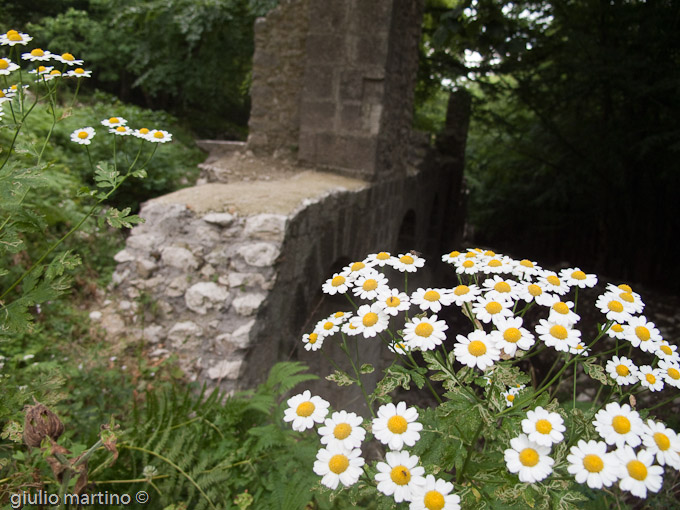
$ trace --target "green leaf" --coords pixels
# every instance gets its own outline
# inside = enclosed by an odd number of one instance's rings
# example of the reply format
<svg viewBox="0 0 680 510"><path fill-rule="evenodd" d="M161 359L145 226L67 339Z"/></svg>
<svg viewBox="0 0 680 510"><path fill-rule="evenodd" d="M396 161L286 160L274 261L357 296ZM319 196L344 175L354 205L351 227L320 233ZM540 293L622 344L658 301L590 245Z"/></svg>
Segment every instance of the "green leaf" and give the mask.
<svg viewBox="0 0 680 510"><path fill-rule="evenodd" d="M337 370L332 374L326 376L326 380L334 382L339 386L348 386L354 384L355 380L346 373L338 370Z"/></svg>
<svg viewBox="0 0 680 510"><path fill-rule="evenodd" d="M65 270L71 270L80 265L81 261L80 256L76 254L73 254L71 250L62 253L54 258L47 268L45 275L48 280L51 280L58 276L61 276Z"/></svg>
<svg viewBox="0 0 680 510"><path fill-rule="evenodd" d="M364 364L360 366L359 372L362 374L368 374L373 373L375 369L374 369L373 365L369 364Z"/></svg>
<svg viewBox="0 0 680 510"><path fill-rule="evenodd" d="M109 162L100 162L97 166L95 171L94 178L97 187L114 189L118 183L119 172L112 167Z"/></svg>
<svg viewBox="0 0 680 510"><path fill-rule="evenodd" d="M607 376L604 367L598 364L596 364L596 360L593 358L587 358L582 364L585 373L605 386L615 384Z"/></svg>
<svg viewBox="0 0 680 510"><path fill-rule="evenodd" d="M104 217L109 225L114 228L119 229L123 227L130 228L135 224L143 223L146 220L136 215L129 215L131 208L126 208L121 211L112 207L112 208L105 210Z"/></svg>
<svg viewBox="0 0 680 510"><path fill-rule="evenodd" d="M147 171L144 169L140 169L131 173L130 175L137 178L142 178L142 179L147 177Z"/></svg>

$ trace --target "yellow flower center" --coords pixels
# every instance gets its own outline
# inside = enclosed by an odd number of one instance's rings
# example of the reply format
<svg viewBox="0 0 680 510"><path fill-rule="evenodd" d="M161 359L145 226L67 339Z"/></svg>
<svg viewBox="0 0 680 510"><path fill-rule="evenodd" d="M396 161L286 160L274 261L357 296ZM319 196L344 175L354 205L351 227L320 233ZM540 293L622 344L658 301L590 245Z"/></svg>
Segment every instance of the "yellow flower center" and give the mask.
<svg viewBox="0 0 680 510"><path fill-rule="evenodd" d="M357 271L363 269L365 266L366 265L362 262L355 262L351 264L350 269L352 271Z"/></svg>
<svg viewBox="0 0 680 510"><path fill-rule="evenodd" d="M413 264L414 262L414 258L409 255L402 255L399 260L404 264Z"/></svg>
<svg viewBox="0 0 680 510"><path fill-rule="evenodd" d="M7 69L9 66L9 62L5 59L0 59L0 69Z"/></svg>
<svg viewBox="0 0 680 510"><path fill-rule="evenodd" d="M582 271L579 270L572 272L571 277L577 280L585 280L586 278L586 274Z"/></svg>
<svg viewBox="0 0 680 510"><path fill-rule="evenodd" d="M468 286L464 285L458 285L454 290L454 294L458 296L461 296L467 294L470 290Z"/></svg>
<svg viewBox="0 0 680 510"><path fill-rule="evenodd" d="M323 328L327 331L330 330L334 327L334 323L331 321L327 321L323 324Z"/></svg>
<svg viewBox="0 0 680 510"><path fill-rule="evenodd" d="M76 60L72 54L68 53L65 53L60 56L65 60L70 61Z"/></svg>
<svg viewBox="0 0 680 510"><path fill-rule="evenodd" d="M34 48L30 53L30 55L36 57L40 57L44 56L44 52L43 50L39 48Z"/></svg>
<svg viewBox="0 0 680 510"><path fill-rule="evenodd" d="M633 478L639 481L642 481L646 479L648 474L647 467L640 461L636 460L632 460L628 462L626 467L629 475Z"/></svg>
<svg viewBox="0 0 680 510"><path fill-rule="evenodd" d="M607 305L609 310L614 312L619 313L623 311L623 306L619 301L611 300Z"/></svg>
<svg viewBox="0 0 680 510"><path fill-rule="evenodd" d="M379 260L387 260L390 258L390 254L387 252L381 252L377 254L376 257Z"/></svg>
<svg viewBox="0 0 680 510"><path fill-rule="evenodd" d="M348 458L344 455L340 454L335 454L337 455L332 456L329 462L329 468L332 472L336 474L340 474L344 472L349 466L349 462Z"/></svg>
<svg viewBox="0 0 680 510"><path fill-rule="evenodd" d="M490 314L492 315L500 313L502 309L502 305L499 303L495 301L490 301L485 307L486 311Z"/></svg>
<svg viewBox="0 0 680 510"><path fill-rule="evenodd" d="M336 312L333 315L334 318L340 318L344 316L345 314L344 312L340 311Z"/></svg>
<svg viewBox="0 0 680 510"><path fill-rule="evenodd" d="M513 394L508 394L506 397L507 400L511 402L513 402L515 399L515 395Z"/></svg>
<svg viewBox="0 0 680 510"><path fill-rule="evenodd" d="M311 416L315 409L315 405L310 401L305 401L298 405L296 411L297 415L303 417L307 417Z"/></svg>
<svg viewBox="0 0 680 510"><path fill-rule="evenodd" d="M390 431L394 434L402 434L407 431L408 424L407 420L403 417L399 415L396 415L389 418L387 422L387 426Z"/></svg>
<svg viewBox="0 0 680 510"><path fill-rule="evenodd" d="M86 131L80 131L79 133L78 131L77 137L81 139L85 139L88 138L89 135L88 134Z"/></svg>
<svg viewBox="0 0 680 510"><path fill-rule="evenodd" d="M47 70L46 67L41 65L37 69L39 73L42 73L46 71ZM0 68L2 64L2 60L0 60Z"/></svg>
<svg viewBox="0 0 680 510"><path fill-rule="evenodd" d="M625 292L627 292L632 293L632 289L629 285L625 284L621 284L617 287Z"/></svg>
<svg viewBox="0 0 680 510"><path fill-rule="evenodd" d="M6 97L5 93L1 90L0 91L0 98L2 98Z"/></svg>
<svg viewBox="0 0 680 510"><path fill-rule="evenodd" d="M416 335L420 336L421 337L428 337L433 333L434 329L432 325L426 322L421 322L416 326L415 331Z"/></svg>
<svg viewBox="0 0 680 510"><path fill-rule="evenodd" d="M308 340L310 344L315 344L318 339L318 334L316 333L313 333L309 334Z"/></svg>
<svg viewBox="0 0 680 510"><path fill-rule="evenodd" d="M512 290L511 289L510 285L506 282L502 281L497 283L494 286L494 290L495 290L500 293L508 293Z"/></svg>
<svg viewBox="0 0 680 510"><path fill-rule="evenodd" d="M117 132L125 132L126 130L127 129L123 126L118 126L116 129Z"/></svg>
<svg viewBox="0 0 680 510"><path fill-rule="evenodd" d="M333 277L331 281L331 285L334 287L337 287L345 283L346 280L344 276L340 275L336 275L338 276ZM140 133L145 134L147 133L142 133L142 130L140 130Z"/></svg>
<svg viewBox="0 0 680 510"><path fill-rule="evenodd" d="M505 330L503 334L504 340L511 343L517 343L521 338L521 333L519 329L514 327L510 327Z"/></svg>
<svg viewBox="0 0 680 510"><path fill-rule="evenodd" d="M162 132L158 131L156 131L153 135L154 138L160 139L164 138L164 134Z"/></svg>
<svg viewBox="0 0 680 510"><path fill-rule="evenodd" d="M536 422L536 431L542 434L549 434L553 428L551 422L545 419L541 419Z"/></svg>
<svg viewBox="0 0 680 510"><path fill-rule="evenodd" d="M636 326L635 329L635 333L638 338L642 341L647 341L649 340L651 336L650 332L647 327L641 326Z"/></svg>
<svg viewBox="0 0 680 510"><path fill-rule="evenodd" d="M612 325L611 328L614 332L619 333L623 332L623 326L617 323L616 323Z"/></svg>
<svg viewBox="0 0 680 510"><path fill-rule="evenodd" d="M53 69L49 74L52 76L57 76L61 75L61 72L59 70Z"/></svg>
<svg viewBox="0 0 680 510"><path fill-rule="evenodd" d="M433 290L428 290L430 291L425 292L423 298L427 301L433 302L439 300L441 296L438 292Z"/></svg>
<svg viewBox="0 0 680 510"><path fill-rule="evenodd" d="M563 326L559 325L554 325L550 328L550 332L551 336L560 340L564 340L568 337L568 333L567 329Z"/></svg>
<svg viewBox="0 0 680 510"><path fill-rule="evenodd" d="M365 314L362 320L363 325L366 327L370 327L376 324L377 323L379 318L377 314L373 312L368 312L370 313Z"/></svg>
<svg viewBox="0 0 680 510"><path fill-rule="evenodd" d="M556 312L564 315L568 314L570 310L567 304L563 302L556 302L552 307L552 309L556 311Z"/></svg>
<svg viewBox="0 0 680 510"><path fill-rule="evenodd" d="M498 267L502 266L502 262L497 259L493 259L489 261L487 265L490 267Z"/></svg>
<svg viewBox="0 0 680 510"><path fill-rule="evenodd" d="M398 485L402 486L408 484L411 478L410 470L406 466L400 465L393 468L390 475L393 482Z"/></svg>
<svg viewBox="0 0 680 510"><path fill-rule="evenodd" d="M669 375L672 379L676 380L680 379L680 372L678 369L671 367L667 369L668 376Z"/></svg>
<svg viewBox="0 0 680 510"><path fill-rule="evenodd" d="M654 385L656 382L656 378L653 374L649 373L644 376L649 384Z"/></svg>
<svg viewBox="0 0 680 510"><path fill-rule="evenodd" d="M13 33L8 35L8 39L12 41L22 41L23 39L19 33Z"/></svg>
<svg viewBox="0 0 680 510"><path fill-rule="evenodd" d="M75 74L84 74L84 69L80 68L75 68L74 71Z"/></svg>
<svg viewBox="0 0 680 510"><path fill-rule="evenodd" d="M491 250L486 250L483 254L483 255L492 257L495 256L495 252L494 252Z"/></svg>
<svg viewBox="0 0 680 510"><path fill-rule="evenodd" d="M395 307L399 306L400 302L399 298L395 296L391 296L387 298L386 303L388 307Z"/></svg>
<svg viewBox="0 0 680 510"><path fill-rule="evenodd" d="M656 432L653 436L654 440L656 444L660 450L665 451L670 448L670 440L667 435L660 432Z"/></svg>
<svg viewBox="0 0 680 510"><path fill-rule="evenodd" d="M454 258L454 257L458 257L460 254L460 252L455 250L449 253L449 257Z"/></svg>
<svg viewBox="0 0 680 510"><path fill-rule="evenodd" d="M619 294L619 296L622 300L627 302L629 303L633 303L635 300L634 295L633 297L632 293L627 292L623 292Z"/></svg>
<svg viewBox="0 0 680 510"><path fill-rule="evenodd" d="M549 275L546 279L547 282L554 286L560 286L561 284L560 280L554 275Z"/></svg>
<svg viewBox="0 0 680 510"><path fill-rule="evenodd" d="M15 29L11 29L7 31L6 36L9 37L9 36L14 34L18 34L18 31L14 30Z"/></svg>
<svg viewBox="0 0 680 510"><path fill-rule="evenodd" d="M337 286L344 282L345 280L345 278L341 276L337 276L333 278L332 282L333 286ZM145 135L149 133L151 131L147 128L141 128L140 130L139 128L139 133ZM342 282L336 284L336 278L342 278Z"/></svg>
<svg viewBox="0 0 680 510"><path fill-rule="evenodd" d="M629 368L625 365L624 364L620 364L616 366L616 373L620 376L628 376L630 372Z"/></svg>
<svg viewBox="0 0 680 510"><path fill-rule="evenodd" d="M367 291L371 291L375 290L378 286L378 282L374 279L366 279L362 286L363 290Z"/></svg>
<svg viewBox="0 0 680 510"><path fill-rule="evenodd" d="M604 468L604 464L602 459L597 455L593 454L589 454L584 457L583 461L583 465L586 470L591 473L596 473L600 472Z"/></svg>
<svg viewBox="0 0 680 510"><path fill-rule="evenodd" d="M530 294L534 297L541 295L543 293L542 288L535 284L530 284L527 288Z"/></svg>
<svg viewBox="0 0 680 510"><path fill-rule="evenodd" d="M465 256L467 258L474 258L478 255L474 252L467 252Z"/></svg>
<svg viewBox="0 0 680 510"><path fill-rule="evenodd" d="M470 268L474 267L474 262L470 260L467 260L463 262L462 267L466 268Z"/></svg>
<svg viewBox="0 0 680 510"><path fill-rule="evenodd" d="M539 461L539 454L535 449L531 448L525 448L520 452L519 456L519 460L524 466L531 467L535 466Z"/></svg>
<svg viewBox="0 0 680 510"><path fill-rule="evenodd" d="M624 435L631 431L631 424L628 418L621 415L616 415L612 420L612 426L615 432L619 434Z"/></svg>
<svg viewBox="0 0 680 510"><path fill-rule="evenodd" d="M427 510L441 510L445 505L445 499L443 495L439 492L435 490L431 490L433 491L428 491L425 495L423 502Z"/></svg>
<svg viewBox="0 0 680 510"><path fill-rule="evenodd" d="M341 423L336 425L333 432L335 437L340 440L346 439L350 435L352 431L352 427L347 423Z"/></svg>
<svg viewBox="0 0 680 510"><path fill-rule="evenodd" d="M479 357L483 355L487 352L487 348L483 341L478 340L474 340L468 344L468 351L472 356Z"/></svg>
<svg viewBox="0 0 680 510"><path fill-rule="evenodd" d="M110 124L116 124L120 122L118 118L116 117L112 117L108 119L108 120Z"/></svg>
<svg viewBox="0 0 680 510"><path fill-rule="evenodd" d="M534 266L533 262L527 259L524 259L519 262L519 263L521 266L529 268L533 268Z"/></svg>

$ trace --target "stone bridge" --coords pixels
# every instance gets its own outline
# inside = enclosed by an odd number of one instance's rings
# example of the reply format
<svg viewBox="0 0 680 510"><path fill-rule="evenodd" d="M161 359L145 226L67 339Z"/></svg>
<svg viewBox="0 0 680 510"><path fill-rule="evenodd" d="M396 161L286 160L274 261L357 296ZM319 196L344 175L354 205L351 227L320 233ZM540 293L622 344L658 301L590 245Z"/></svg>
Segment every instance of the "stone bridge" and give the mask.
<svg viewBox="0 0 680 510"><path fill-rule="evenodd" d="M145 340L153 357L176 353L184 370L194 379L213 381L229 391L259 383L277 360L302 359L316 365L319 360L302 349L301 336L322 316L327 304L320 290L323 282L343 265L377 251L405 252L414 248L432 259L460 244L462 229L462 169L469 103L463 95L451 97L446 130L434 141L411 130L422 6L420 1L386 0L286 0L256 24L256 52L254 56L249 142L203 142L211 151L198 184L147 202L140 212L147 222L132 229L124 250L117 254L112 287L117 297L114 314L105 315L103 327L114 329L110 321L126 322L125 333Z"/></svg>

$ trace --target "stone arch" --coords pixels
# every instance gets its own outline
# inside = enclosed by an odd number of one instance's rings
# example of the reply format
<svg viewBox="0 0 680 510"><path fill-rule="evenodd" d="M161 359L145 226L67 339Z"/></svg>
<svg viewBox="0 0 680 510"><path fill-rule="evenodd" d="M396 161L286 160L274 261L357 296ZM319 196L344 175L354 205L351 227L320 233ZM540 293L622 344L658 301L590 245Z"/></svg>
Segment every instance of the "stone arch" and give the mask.
<svg viewBox="0 0 680 510"><path fill-rule="evenodd" d="M417 238L416 235L416 214L413 209L409 209L405 214L402 220L399 231L396 248L399 253L404 253L417 248L416 243Z"/></svg>

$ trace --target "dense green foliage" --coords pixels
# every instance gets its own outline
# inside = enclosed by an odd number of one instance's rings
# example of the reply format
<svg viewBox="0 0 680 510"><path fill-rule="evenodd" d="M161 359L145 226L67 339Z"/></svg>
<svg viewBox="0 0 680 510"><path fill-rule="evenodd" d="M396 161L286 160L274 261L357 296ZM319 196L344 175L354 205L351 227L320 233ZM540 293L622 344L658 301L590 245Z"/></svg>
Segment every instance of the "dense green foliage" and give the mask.
<svg viewBox="0 0 680 510"><path fill-rule="evenodd" d="M674 2L570 0L507 3L494 0L447 1L430 0L425 29L429 51L426 74L436 83L443 77L472 91L475 98L467 164L468 184L472 191L470 214L479 241L512 251L527 251L554 261L586 258L591 269L672 289L680 279L680 272L648 254L671 252L679 224L674 195L680 183L677 161L679 149L677 119L680 109L677 87L680 82L680 32L677 27L679 10ZM474 64L464 58L465 50L478 51L480 61Z"/></svg>
<svg viewBox="0 0 680 510"><path fill-rule="evenodd" d="M253 21L276 4L276 0L210 0L199 2L192 0L62 0L58 2L32 2L34 9L16 8L16 1L0 1L0 13L4 14L1 29L26 29L35 39L36 45L54 52L68 52L86 60L88 66L95 71L91 86L116 94L123 101L172 112L186 121L200 137L244 138L249 114L249 81L253 47Z"/></svg>

